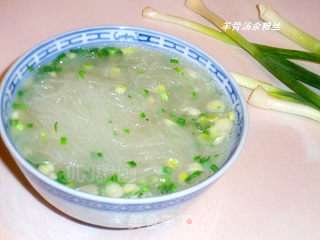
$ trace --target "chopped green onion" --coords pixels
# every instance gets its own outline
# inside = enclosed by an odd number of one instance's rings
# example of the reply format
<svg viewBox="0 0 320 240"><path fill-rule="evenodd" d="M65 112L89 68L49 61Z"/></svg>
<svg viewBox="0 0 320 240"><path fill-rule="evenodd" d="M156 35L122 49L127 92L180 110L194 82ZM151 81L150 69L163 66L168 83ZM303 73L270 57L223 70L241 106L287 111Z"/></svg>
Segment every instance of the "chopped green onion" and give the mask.
<svg viewBox="0 0 320 240"><path fill-rule="evenodd" d="M43 139L45 139L47 135L47 133L43 130L41 130L40 133L40 137Z"/></svg>
<svg viewBox="0 0 320 240"><path fill-rule="evenodd" d="M171 112L170 115L171 118L176 119L177 117L175 113Z"/></svg>
<svg viewBox="0 0 320 240"><path fill-rule="evenodd" d="M163 91L161 94L161 97L162 101L168 101L168 95L167 91Z"/></svg>
<svg viewBox="0 0 320 240"><path fill-rule="evenodd" d="M70 51L71 53L82 54L86 52L84 49L80 48L78 49L71 49Z"/></svg>
<svg viewBox="0 0 320 240"><path fill-rule="evenodd" d="M43 65L45 66L41 66L38 71L41 73L50 72L61 72L62 70L62 68L49 66L47 65Z"/></svg>
<svg viewBox="0 0 320 240"><path fill-rule="evenodd" d="M105 180L106 184L108 184L112 182L114 182L119 183L118 176L119 175L115 174Z"/></svg>
<svg viewBox="0 0 320 240"><path fill-rule="evenodd" d="M83 79L84 77L86 72L82 70L81 70L79 71L78 72L78 76Z"/></svg>
<svg viewBox="0 0 320 240"><path fill-rule="evenodd" d="M52 61L52 65L55 66L60 63L61 64L62 64L62 60L67 56L65 55L67 54L63 53L59 55Z"/></svg>
<svg viewBox="0 0 320 240"><path fill-rule="evenodd" d="M88 50L89 53L94 54L95 54L99 52L99 48L92 48Z"/></svg>
<svg viewBox="0 0 320 240"><path fill-rule="evenodd" d="M97 156L101 158L102 156L103 158L103 153L99 152L98 151Z"/></svg>
<svg viewBox="0 0 320 240"><path fill-rule="evenodd" d="M108 123L111 124L114 122L112 120L108 120Z"/></svg>
<svg viewBox="0 0 320 240"><path fill-rule="evenodd" d="M218 171L218 167L214 164L212 164L211 163L210 168L213 172L217 172Z"/></svg>
<svg viewBox="0 0 320 240"><path fill-rule="evenodd" d="M111 55L122 55L123 53L121 50L121 49L114 47L109 47L108 50Z"/></svg>
<svg viewBox="0 0 320 240"><path fill-rule="evenodd" d="M130 133L130 130L128 129L123 129L124 132L128 134Z"/></svg>
<svg viewBox="0 0 320 240"><path fill-rule="evenodd" d="M170 62L175 64L179 64L179 60L177 59L170 59Z"/></svg>
<svg viewBox="0 0 320 240"><path fill-rule="evenodd" d="M162 169L162 173L165 174L171 174L172 172L172 168L171 168L167 166L163 166Z"/></svg>
<svg viewBox="0 0 320 240"><path fill-rule="evenodd" d="M56 181L60 183L65 185L66 184L68 183L68 179L67 174L63 171L60 170L59 172L58 170L57 177Z"/></svg>
<svg viewBox="0 0 320 240"><path fill-rule="evenodd" d="M211 157L209 155L208 157L196 156L194 159L194 161L198 162L202 165L206 165L209 161Z"/></svg>
<svg viewBox="0 0 320 240"><path fill-rule="evenodd" d="M140 115L141 118L146 118L146 115L143 111Z"/></svg>
<svg viewBox="0 0 320 240"><path fill-rule="evenodd" d="M178 118L177 123L179 124L177 125L184 126L186 121L184 118Z"/></svg>
<svg viewBox="0 0 320 240"><path fill-rule="evenodd" d="M135 161L128 161L127 163L131 168L135 168L137 165Z"/></svg>
<svg viewBox="0 0 320 240"><path fill-rule="evenodd" d="M24 95L24 91L23 90L19 90L17 93L18 98L19 97L23 97Z"/></svg>
<svg viewBox="0 0 320 240"><path fill-rule="evenodd" d="M34 67L33 66L29 66L28 69L29 72L33 72L34 71Z"/></svg>
<svg viewBox="0 0 320 240"><path fill-rule="evenodd" d="M144 96L148 96L149 95L149 91L146 89L142 89L140 90L141 94L143 94Z"/></svg>
<svg viewBox="0 0 320 240"><path fill-rule="evenodd" d="M93 68L93 65L89 63L85 63L87 64L83 64L83 68L86 70L89 70Z"/></svg>
<svg viewBox="0 0 320 240"><path fill-rule="evenodd" d="M163 177L165 178L160 178L159 181L163 183L166 183L170 181L171 180L167 177Z"/></svg>
<svg viewBox="0 0 320 240"><path fill-rule="evenodd" d="M103 47L105 48L101 48L98 53L99 58L100 57L103 57L111 55L122 55L123 53L119 48L113 47Z"/></svg>
<svg viewBox="0 0 320 240"><path fill-rule="evenodd" d="M138 190L136 194L138 195L138 197L142 197L145 193L149 191L151 187L148 185L144 185L146 186L141 187L139 191Z"/></svg>
<svg viewBox="0 0 320 240"><path fill-rule="evenodd" d="M187 184L188 183L195 178L196 178L203 172L199 171L196 171L194 172L190 175L184 180Z"/></svg>
<svg viewBox="0 0 320 240"><path fill-rule="evenodd" d="M13 103L12 106L13 109L25 109L26 107L26 105L25 104Z"/></svg>
<svg viewBox="0 0 320 240"><path fill-rule="evenodd" d="M58 124L57 120L54 124L54 128L55 132L58 132Z"/></svg>
<svg viewBox="0 0 320 240"><path fill-rule="evenodd" d="M177 186L175 184L171 183L167 184L162 184L157 188L161 195L163 195L175 192L177 190Z"/></svg>
<svg viewBox="0 0 320 240"><path fill-rule="evenodd" d="M33 123L30 123L26 124L26 127L29 128L33 128L34 126L34 124Z"/></svg>
<svg viewBox="0 0 320 240"><path fill-rule="evenodd" d="M209 156L206 158L204 157L200 159L199 163L202 165L207 165L205 164L209 163L209 161L211 157Z"/></svg>
<svg viewBox="0 0 320 240"><path fill-rule="evenodd" d="M219 157L219 154L214 154L213 158L214 157L215 158Z"/></svg>
<svg viewBox="0 0 320 240"><path fill-rule="evenodd" d="M139 69L138 72L138 74L144 74L145 72L141 69Z"/></svg>
<svg viewBox="0 0 320 240"><path fill-rule="evenodd" d="M194 157L195 162L196 161L199 161L201 158L201 156L198 156Z"/></svg>
<svg viewBox="0 0 320 240"><path fill-rule="evenodd" d="M191 91L190 98L193 100L197 98L197 94L194 90L192 93Z"/></svg>
<svg viewBox="0 0 320 240"><path fill-rule="evenodd" d="M22 131L24 129L24 125L20 122L18 121L15 125L15 126L17 129Z"/></svg>
<svg viewBox="0 0 320 240"><path fill-rule="evenodd" d="M60 140L60 144L63 145L67 145L67 137L61 137Z"/></svg>
<svg viewBox="0 0 320 240"><path fill-rule="evenodd" d="M175 67L174 70L179 73L182 72L181 68L177 67Z"/></svg>

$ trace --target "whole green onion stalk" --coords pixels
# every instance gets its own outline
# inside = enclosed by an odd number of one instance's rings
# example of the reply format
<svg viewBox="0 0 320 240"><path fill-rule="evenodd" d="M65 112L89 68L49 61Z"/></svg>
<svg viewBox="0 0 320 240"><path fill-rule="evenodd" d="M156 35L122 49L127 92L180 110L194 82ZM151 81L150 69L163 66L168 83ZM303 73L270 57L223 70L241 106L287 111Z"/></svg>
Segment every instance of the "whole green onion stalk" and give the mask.
<svg viewBox="0 0 320 240"><path fill-rule="evenodd" d="M309 81L314 80L305 77L304 74L306 74L298 71L302 69L295 69L295 64L289 61L285 58L278 55L271 54L267 54L262 51L253 44L249 42L241 35L236 31L232 29L225 28L225 23L226 21L214 13L205 6L201 0L186 0L186 6L190 9L197 13L208 20L215 25L222 31L232 39L240 46L244 49L265 67L269 71L276 77L286 85L298 94L318 107L320 107L320 96L311 90L299 81L303 81L309 84ZM319 77L318 75L314 74L315 75Z"/></svg>
<svg viewBox="0 0 320 240"><path fill-rule="evenodd" d="M295 26L287 20L285 19L270 7L262 4L258 4L258 7L261 19L272 24L280 24L280 27L279 32L303 47L304 48L314 53L320 54L320 41L317 39L306 33L302 30Z"/></svg>
<svg viewBox="0 0 320 240"><path fill-rule="evenodd" d="M162 13L150 7L145 7L142 12L142 16L150 19L162 21L175 24L186 27L190 29L194 30L232 45L238 47L240 46L227 35L223 33L213 29L206 26L190 20L164 13ZM260 44L252 43L253 44L262 51L266 53L270 53L279 55L289 59L304 60L313 62L320 63L320 55L308 52L296 50L280 48L264 45Z"/></svg>
<svg viewBox="0 0 320 240"><path fill-rule="evenodd" d="M253 90L247 102L251 105L266 109L270 109L297 115L303 116L320 122L320 112L319 108L308 102L303 98L299 95L295 93L283 90L272 85L238 73L230 72L240 86Z"/></svg>
<svg viewBox="0 0 320 240"><path fill-rule="evenodd" d="M255 106L266 109L270 109L283 112L294 114L307 117L317 121L320 122L320 111L308 106L302 104L291 102L286 101L281 99L270 96L264 88L260 86L258 86L251 94L248 100L248 103L254 106Z"/></svg>

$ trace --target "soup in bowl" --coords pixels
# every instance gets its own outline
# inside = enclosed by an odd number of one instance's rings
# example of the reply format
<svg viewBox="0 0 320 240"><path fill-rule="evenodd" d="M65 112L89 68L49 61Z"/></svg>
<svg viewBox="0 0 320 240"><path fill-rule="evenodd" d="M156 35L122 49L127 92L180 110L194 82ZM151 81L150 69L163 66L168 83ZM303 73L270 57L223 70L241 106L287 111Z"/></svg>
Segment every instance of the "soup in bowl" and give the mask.
<svg viewBox="0 0 320 240"><path fill-rule="evenodd" d="M83 29L61 35L43 43L23 55L8 72L3 81L1 91L1 133L5 143L24 174L39 193L52 205L75 218L96 225L119 228L139 227L158 223L173 216L223 174L239 155L247 134L247 115L245 103L237 86L220 64L196 47L184 41L162 33L140 28L111 26ZM131 218L138 215L143 221L132 223Z"/></svg>

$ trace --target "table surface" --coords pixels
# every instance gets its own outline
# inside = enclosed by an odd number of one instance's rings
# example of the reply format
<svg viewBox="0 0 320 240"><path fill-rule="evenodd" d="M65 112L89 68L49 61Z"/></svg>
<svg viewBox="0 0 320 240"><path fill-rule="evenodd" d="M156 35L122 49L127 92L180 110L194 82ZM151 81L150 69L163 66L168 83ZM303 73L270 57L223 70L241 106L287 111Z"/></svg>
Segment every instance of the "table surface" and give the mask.
<svg viewBox="0 0 320 240"><path fill-rule="evenodd" d="M248 106L249 114L249 131L246 144L236 163L226 172L224 176L180 215L167 222L150 227L132 230L113 230L94 227L76 222L53 208L40 197L25 179L1 141L0 148L0 238L8 240L75 239L128 239L133 240L156 239L225 239L320 239L320 124L305 118ZM161 11L188 18L210 26L208 22L184 6L184 0L95 0L87 1L65 0L50 1L46 0L0 0L0 31L1 46L0 63L0 76L3 76L6 70L20 55L37 44L53 36L71 30L89 26L108 25L128 25L149 28L170 34L188 41L204 50L223 64L228 70L245 74L282 87L282 84L242 50L183 27L142 18L141 12L144 7L150 6ZM288 19L316 37L320 38L319 16L320 6L319 0L308 0L303 3L299 0L264 0L265 4L270 5ZM257 2L253 0L240 1L236 0L203 0L207 5L230 22L260 22L256 7ZM297 49L302 49L276 31L241 31L250 41L282 47ZM320 72L319 66L308 64L310 69ZM249 96L249 91L242 88L245 97Z"/></svg>

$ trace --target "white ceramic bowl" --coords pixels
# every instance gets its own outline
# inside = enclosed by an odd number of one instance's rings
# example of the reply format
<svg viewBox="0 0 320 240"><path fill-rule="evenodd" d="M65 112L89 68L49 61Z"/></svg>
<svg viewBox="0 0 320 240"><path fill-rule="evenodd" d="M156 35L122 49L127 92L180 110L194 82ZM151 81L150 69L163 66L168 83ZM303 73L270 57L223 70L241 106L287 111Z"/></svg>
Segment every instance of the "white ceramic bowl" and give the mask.
<svg viewBox="0 0 320 240"><path fill-rule="evenodd" d="M140 28L123 26L105 26L101 27L87 28L66 33L45 41L23 55L9 70L2 81L0 93L0 102L1 112L0 131L3 140L19 167L35 189L51 204L63 212L79 220L96 225L115 228L127 228L138 227L155 224L170 218L177 214L198 195L205 190L223 174L233 163L237 158L246 140L248 121L246 106L239 89L230 75L216 60L196 47L184 41L160 32ZM230 100L232 108L236 112L235 137L228 159L218 172L204 181L187 189L174 193L162 196L138 199L111 198L93 195L78 191L65 186L45 176L27 162L15 147L10 137L9 126L8 122L10 117L11 107L19 87L29 74L28 67L32 66L36 67L62 53L74 48L98 45L120 45L127 44L133 46L145 46L152 49L159 50L178 55L199 67L203 67L209 71L216 83Z"/></svg>

